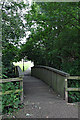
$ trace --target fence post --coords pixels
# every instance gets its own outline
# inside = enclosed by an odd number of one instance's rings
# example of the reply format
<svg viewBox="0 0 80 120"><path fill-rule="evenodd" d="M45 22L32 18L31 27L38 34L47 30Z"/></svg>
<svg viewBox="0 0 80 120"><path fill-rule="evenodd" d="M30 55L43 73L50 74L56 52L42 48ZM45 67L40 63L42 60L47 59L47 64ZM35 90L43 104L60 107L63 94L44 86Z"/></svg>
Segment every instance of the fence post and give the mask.
<svg viewBox="0 0 80 120"><path fill-rule="evenodd" d="M23 102L23 80L20 81L20 86L22 90L21 93L20 97L21 101L22 104Z"/></svg>
<svg viewBox="0 0 80 120"><path fill-rule="evenodd" d="M68 101L68 96L67 85L67 77L65 80L65 99L67 103Z"/></svg>

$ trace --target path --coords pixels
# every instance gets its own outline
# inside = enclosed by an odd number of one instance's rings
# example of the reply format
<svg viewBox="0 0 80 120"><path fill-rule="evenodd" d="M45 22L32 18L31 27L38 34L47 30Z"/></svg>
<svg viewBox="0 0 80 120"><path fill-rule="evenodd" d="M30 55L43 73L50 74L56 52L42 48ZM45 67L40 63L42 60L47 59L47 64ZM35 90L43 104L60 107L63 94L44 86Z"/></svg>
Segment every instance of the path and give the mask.
<svg viewBox="0 0 80 120"><path fill-rule="evenodd" d="M31 76L30 75L30 71L28 71L28 75L25 71L25 76L23 82L24 80L24 108L19 110L20 111L15 114L12 115L16 117L17 118L78 118L78 109L77 105L71 106L73 105L67 105L65 101L66 100L64 100L54 93L52 89L50 88L43 82L39 79L35 78Z"/></svg>

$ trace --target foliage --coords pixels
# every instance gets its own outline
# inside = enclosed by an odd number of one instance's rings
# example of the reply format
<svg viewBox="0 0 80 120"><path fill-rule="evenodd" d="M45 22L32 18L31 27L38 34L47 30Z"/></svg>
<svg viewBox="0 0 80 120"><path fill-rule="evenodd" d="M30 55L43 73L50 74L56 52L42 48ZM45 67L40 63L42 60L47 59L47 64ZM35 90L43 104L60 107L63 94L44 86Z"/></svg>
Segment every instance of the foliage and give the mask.
<svg viewBox="0 0 80 120"><path fill-rule="evenodd" d="M20 13L22 9L26 7L26 5L22 2L18 4L17 2L2 2L2 48L3 46L2 51L2 64L3 64L2 68L3 78L5 74L6 76L10 77L13 77L14 73L12 69L14 68L12 67L14 67L12 63L13 61L17 61L19 58L18 56L20 43L21 37L22 39L25 35L24 25L22 20L21 17L22 15Z"/></svg>
<svg viewBox="0 0 80 120"><path fill-rule="evenodd" d="M10 83L6 83L2 84L2 93L5 93L7 91L12 90L14 91L10 94L6 94L2 96L2 110L3 114L6 113L10 113L19 108L20 104L20 92L16 93L14 93L16 89L22 89L20 87L20 83L18 82L8 82Z"/></svg>
<svg viewBox="0 0 80 120"><path fill-rule="evenodd" d="M69 92L68 95L69 93L69 97L68 101L69 103L80 102L80 92Z"/></svg>
<svg viewBox="0 0 80 120"><path fill-rule="evenodd" d="M75 80L77 79L73 80L68 80L68 87L75 88L80 88L80 80Z"/></svg>
<svg viewBox="0 0 80 120"><path fill-rule="evenodd" d="M78 102L80 102L80 92L79 91L75 92L76 91L69 91L68 94L69 95L68 100L69 103ZM71 88L69 87L74 88L80 88L80 80L68 80L68 87Z"/></svg>
<svg viewBox="0 0 80 120"><path fill-rule="evenodd" d="M58 69L62 70L71 74L72 75L80 75L80 40L79 40L80 38L78 34L78 32L80 28L78 18L78 12L79 8L78 3L34 3L32 6L30 11L26 14L25 18L26 22L27 20L26 27L28 26L28 30L32 33L29 36L29 37L26 42L26 44L22 45L21 50L21 55L19 56L28 56L28 59L34 61L35 64L45 65L57 68Z"/></svg>

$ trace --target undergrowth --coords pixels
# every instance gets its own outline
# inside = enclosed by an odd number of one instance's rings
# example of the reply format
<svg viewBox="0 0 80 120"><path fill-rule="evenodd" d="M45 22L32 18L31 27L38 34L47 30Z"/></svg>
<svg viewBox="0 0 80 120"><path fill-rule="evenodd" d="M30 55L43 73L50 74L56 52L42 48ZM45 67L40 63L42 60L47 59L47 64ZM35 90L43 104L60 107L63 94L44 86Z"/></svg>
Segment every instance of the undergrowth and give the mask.
<svg viewBox="0 0 80 120"><path fill-rule="evenodd" d="M6 82L8 83L4 83L0 86L2 86L2 94L3 92L2 97L2 114L8 113L8 114L12 113L12 112L17 110L22 107L23 107L20 101L21 101L20 98L20 92L16 93L15 94L15 90L19 89L23 89L20 87L20 83L18 82ZM9 94L5 94L5 92L11 91L11 90L13 91Z"/></svg>
<svg viewBox="0 0 80 120"><path fill-rule="evenodd" d="M78 102L80 102L80 91L75 91L77 92L73 91L69 91L68 94L69 95L68 100L69 103ZM80 88L80 80L68 80L68 87L71 88Z"/></svg>

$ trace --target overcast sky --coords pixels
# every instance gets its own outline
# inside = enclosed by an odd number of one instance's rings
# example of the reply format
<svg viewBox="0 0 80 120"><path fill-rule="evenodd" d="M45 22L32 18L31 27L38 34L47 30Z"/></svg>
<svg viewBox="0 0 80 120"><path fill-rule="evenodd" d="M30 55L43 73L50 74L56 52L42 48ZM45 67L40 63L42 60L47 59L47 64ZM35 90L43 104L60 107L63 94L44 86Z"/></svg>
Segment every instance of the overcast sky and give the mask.
<svg viewBox="0 0 80 120"><path fill-rule="evenodd" d="M28 38L29 35L31 33L29 31L26 32L26 37L22 38L21 43L25 43L26 42L26 38ZM29 3L31 7L31 4L32 4L32 0L23 0L25 4L29 1ZM24 19L23 22L24 22L24 25L26 21ZM25 10L23 11L25 13ZM15 0L16 1L16 0ZM22 0L21 1L22 1Z"/></svg>

